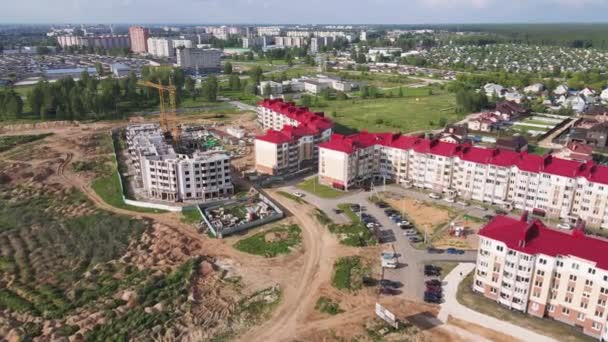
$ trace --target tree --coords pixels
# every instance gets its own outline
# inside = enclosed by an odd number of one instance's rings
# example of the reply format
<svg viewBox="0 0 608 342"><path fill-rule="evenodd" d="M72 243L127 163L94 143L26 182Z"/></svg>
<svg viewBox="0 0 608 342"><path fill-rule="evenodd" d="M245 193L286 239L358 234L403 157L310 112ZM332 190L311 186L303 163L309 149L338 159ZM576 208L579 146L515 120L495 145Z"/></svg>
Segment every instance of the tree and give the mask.
<svg viewBox="0 0 608 342"><path fill-rule="evenodd" d="M98 63L95 63L95 68L99 77L103 76L104 72L103 66L100 62L96 62Z"/></svg>
<svg viewBox="0 0 608 342"><path fill-rule="evenodd" d="M336 99L339 100L347 100L348 98L347 94L341 91L338 91L336 94Z"/></svg>
<svg viewBox="0 0 608 342"><path fill-rule="evenodd" d="M229 88L234 91L237 91L241 89L241 84L239 75L233 74L229 76Z"/></svg>
<svg viewBox="0 0 608 342"><path fill-rule="evenodd" d="M400 97L404 97L404 92L402 87L399 87L398 96Z"/></svg>
<svg viewBox="0 0 608 342"><path fill-rule="evenodd" d="M186 90L193 99L196 99L197 95L195 85L195 80L191 77L186 77L185 82L185 88Z"/></svg>
<svg viewBox="0 0 608 342"><path fill-rule="evenodd" d="M217 79L215 76L209 76L203 85L203 95L206 101L213 102L217 101L218 88L218 84Z"/></svg>
<svg viewBox="0 0 608 342"><path fill-rule="evenodd" d="M305 107L310 107L312 103L312 99L311 96L307 95L303 95L301 99L301 105Z"/></svg>
<svg viewBox="0 0 608 342"><path fill-rule="evenodd" d="M251 79L254 84L254 86L257 86L263 79L263 71L261 67L259 66L255 66L257 67L252 68L249 73Z"/></svg>
<svg viewBox="0 0 608 342"><path fill-rule="evenodd" d="M362 99L368 98L370 94L369 89L369 87L365 85L362 85L360 88L360 95Z"/></svg>
<svg viewBox="0 0 608 342"><path fill-rule="evenodd" d="M22 115L23 109L23 102L20 96L12 89L0 92L0 113L2 118L16 118Z"/></svg>
<svg viewBox="0 0 608 342"><path fill-rule="evenodd" d="M233 68L232 63L228 62L226 62L224 66L224 73L229 75L233 73Z"/></svg>
<svg viewBox="0 0 608 342"><path fill-rule="evenodd" d="M266 83L266 84L263 89L262 94L264 96L268 96L272 95L272 88L269 83Z"/></svg>

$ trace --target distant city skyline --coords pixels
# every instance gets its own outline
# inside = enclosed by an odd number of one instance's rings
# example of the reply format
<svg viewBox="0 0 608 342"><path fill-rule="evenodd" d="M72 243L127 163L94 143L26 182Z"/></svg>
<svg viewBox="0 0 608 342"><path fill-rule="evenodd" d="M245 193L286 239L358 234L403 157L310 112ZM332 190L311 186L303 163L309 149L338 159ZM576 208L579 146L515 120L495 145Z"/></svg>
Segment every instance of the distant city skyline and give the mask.
<svg viewBox="0 0 608 342"><path fill-rule="evenodd" d="M0 13L0 23L137 23L141 24L162 23L197 23L302 24L431 24L454 23L505 23L538 22L607 22L608 0L445 0L311 0L305 1L283 0L176 0L169 2L165 0L54 0L21 0L4 4Z"/></svg>

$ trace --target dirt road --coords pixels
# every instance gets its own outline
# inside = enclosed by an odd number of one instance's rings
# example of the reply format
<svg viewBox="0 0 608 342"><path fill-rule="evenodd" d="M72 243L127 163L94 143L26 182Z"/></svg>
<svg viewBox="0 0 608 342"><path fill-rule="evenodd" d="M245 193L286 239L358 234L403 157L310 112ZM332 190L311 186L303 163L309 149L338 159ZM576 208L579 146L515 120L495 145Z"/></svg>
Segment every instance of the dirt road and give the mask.
<svg viewBox="0 0 608 342"><path fill-rule="evenodd" d="M333 252L338 245L337 240L325 228L320 226L312 216L310 208L296 203L281 196L271 191L270 195L293 214L302 231L304 251L301 269L293 275L293 281L285 284L281 284L284 290L282 302L269 320L264 324L255 328L240 338L241 341L284 341L294 339L298 326L304 319L308 311L314 308L317 293L322 283L328 281L331 275L334 256Z"/></svg>

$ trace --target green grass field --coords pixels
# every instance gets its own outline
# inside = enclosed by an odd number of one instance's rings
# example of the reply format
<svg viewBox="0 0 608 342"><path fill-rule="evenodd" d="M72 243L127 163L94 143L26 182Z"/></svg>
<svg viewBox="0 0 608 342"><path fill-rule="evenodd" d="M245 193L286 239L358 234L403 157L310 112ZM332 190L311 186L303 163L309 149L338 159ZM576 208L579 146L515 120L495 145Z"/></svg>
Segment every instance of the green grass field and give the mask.
<svg viewBox="0 0 608 342"><path fill-rule="evenodd" d="M298 188L308 192L322 198L336 198L346 194L346 193L332 188L324 185L319 184L317 177L313 177L305 180L298 184L297 185Z"/></svg>
<svg viewBox="0 0 608 342"><path fill-rule="evenodd" d="M300 244L301 242L301 230L298 225L290 225L288 226L281 226L275 227L267 231L263 231L255 234L252 236L239 241L234 246L235 248L241 251L251 254L263 256L270 258L282 254L288 254L292 248ZM276 234L274 235L280 238L276 241L267 241L267 234Z"/></svg>
<svg viewBox="0 0 608 342"><path fill-rule="evenodd" d="M30 135L14 136L10 136L0 137L0 153L7 151L15 147L32 142L45 138L52 134L42 134L40 135Z"/></svg>
<svg viewBox="0 0 608 342"><path fill-rule="evenodd" d="M332 286L337 289L353 291L362 288L363 284L363 278L366 272L359 256L353 256L349 257L343 257L337 260L334 264L334 273L332 277Z"/></svg>
<svg viewBox="0 0 608 342"><path fill-rule="evenodd" d="M93 190L108 204L118 208L137 212L150 213L163 213L167 211L162 210L137 207L126 204L123 199L119 179L118 171L115 170L111 175L99 178L93 181L92 186Z"/></svg>
<svg viewBox="0 0 608 342"><path fill-rule="evenodd" d="M191 225L199 224L203 219L199 210L195 208L190 208L192 209L184 209L182 212L182 216L181 221L187 224L193 224Z"/></svg>
<svg viewBox="0 0 608 342"><path fill-rule="evenodd" d="M338 124L335 131L349 133L353 130L361 130L365 129L371 132L400 131L405 133L440 128L439 124L442 119L449 123L455 122L463 118L463 114L456 113L454 95L445 93L434 95L428 95L428 88L404 89L404 97L379 98L375 99L356 99L341 101L328 101L313 109L323 111Z"/></svg>

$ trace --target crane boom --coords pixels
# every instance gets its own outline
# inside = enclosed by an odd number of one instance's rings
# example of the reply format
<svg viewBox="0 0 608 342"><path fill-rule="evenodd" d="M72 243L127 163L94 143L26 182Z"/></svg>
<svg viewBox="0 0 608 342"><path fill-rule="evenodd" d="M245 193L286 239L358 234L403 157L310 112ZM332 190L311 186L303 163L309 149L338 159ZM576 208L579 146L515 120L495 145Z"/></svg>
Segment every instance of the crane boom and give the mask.
<svg viewBox="0 0 608 342"><path fill-rule="evenodd" d="M179 140L181 134L181 130L176 124L176 118L177 104L176 100L177 88L172 84L167 86L160 84L152 83L154 82L139 80L138 85L145 87L157 89L159 92L160 105L161 127L166 133L170 133L174 140ZM169 93L169 100L168 104L165 99L165 92ZM167 111L167 104L169 109Z"/></svg>

